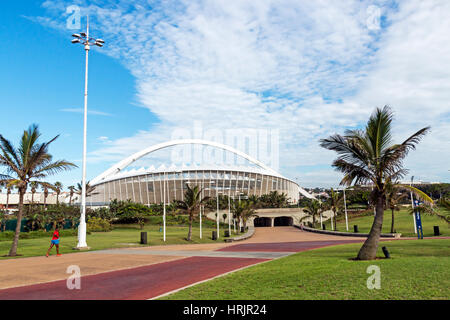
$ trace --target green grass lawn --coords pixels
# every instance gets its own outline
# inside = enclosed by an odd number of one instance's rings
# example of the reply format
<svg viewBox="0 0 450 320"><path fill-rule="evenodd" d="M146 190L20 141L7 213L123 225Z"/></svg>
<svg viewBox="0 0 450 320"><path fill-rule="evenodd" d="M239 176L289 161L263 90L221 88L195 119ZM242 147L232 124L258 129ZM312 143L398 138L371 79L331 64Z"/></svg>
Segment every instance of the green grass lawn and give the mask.
<svg viewBox="0 0 450 320"><path fill-rule="evenodd" d="M135 225L116 225L114 230L110 232L96 232L87 235L87 242L92 250L137 246L145 246L140 244L140 231L147 231L149 246L168 244L209 243L218 242L212 239L212 231L216 230L215 228L203 226L203 236L201 240L199 237L199 227L193 227L192 242L185 241L188 231L188 226L168 226L166 229L166 242L163 241L163 233L159 231L160 225L146 225L144 230L140 230L139 226ZM17 253L21 255L20 257L26 257L44 255L49 247L51 237L46 238L26 239L20 239ZM61 253L70 253L79 252L73 249L77 244L77 236L62 236L61 239L60 249ZM0 259L9 259L9 257L2 257L8 254L12 240L2 240L0 243ZM229 229L221 226L220 233L220 239L217 241L223 241L224 237L224 231ZM56 254L55 248L51 250Z"/></svg>
<svg viewBox="0 0 450 320"><path fill-rule="evenodd" d="M394 228L397 232L402 234L402 237L413 237L417 235L414 232L414 227L413 216L409 214L406 209L404 209L395 212L394 224ZM450 236L450 225L443 220L435 216L426 215L422 215L422 224L424 237L430 236L434 236L433 226L439 226L442 236ZM353 226L358 224L358 229L360 233L368 233L373 223L374 215L359 217L353 218L349 218L349 232L353 232ZM390 233L391 227L391 210L386 210L384 214L382 233ZM346 231L345 217L339 216L337 226L338 231ZM331 225L330 221L326 221L326 229L331 231ZM441 211L441 214L448 214L450 213Z"/></svg>
<svg viewBox="0 0 450 320"><path fill-rule="evenodd" d="M369 261L356 261L348 259L356 256L361 244L342 245L303 252L287 257L257 265L180 291L176 293L160 299L185 299L189 300L228 299L260 300L295 299L412 299L450 299L450 240L436 239L426 239L422 240L399 240L382 243L388 247L392 258ZM369 265L375 265L380 268L381 276L381 288L369 290L367 286L367 278L372 275L366 272ZM383 256L380 248L379 257Z"/></svg>

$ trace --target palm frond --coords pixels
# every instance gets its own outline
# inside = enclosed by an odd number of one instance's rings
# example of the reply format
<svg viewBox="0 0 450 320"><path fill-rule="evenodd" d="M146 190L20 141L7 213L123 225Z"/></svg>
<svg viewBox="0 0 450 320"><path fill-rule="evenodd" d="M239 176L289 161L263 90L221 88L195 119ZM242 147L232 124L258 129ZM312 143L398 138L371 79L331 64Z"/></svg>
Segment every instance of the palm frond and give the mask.
<svg viewBox="0 0 450 320"><path fill-rule="evenodd" d="M418 198L432 205L434 204L434 202L432 198L430 197L425 193L419 189L405 184L398 184L394 186L398 189L406 189L410 191Z"/></svg>

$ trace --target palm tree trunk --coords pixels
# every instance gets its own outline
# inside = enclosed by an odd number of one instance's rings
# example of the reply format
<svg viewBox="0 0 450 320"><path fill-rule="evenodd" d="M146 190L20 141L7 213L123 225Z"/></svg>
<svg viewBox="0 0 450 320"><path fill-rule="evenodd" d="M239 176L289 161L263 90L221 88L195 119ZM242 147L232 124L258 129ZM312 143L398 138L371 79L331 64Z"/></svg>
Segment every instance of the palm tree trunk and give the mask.
<svg viewBox="0 0 450 320"><path fill-rule="evenodd" d="M394 209L391 209L392 213L391 229L391 233L394 233Z"/></svg>
<svg viewBox="0 0 450 320"><path fill-rule="evenodd" d="M21 188L20 190L19 188L19 201L18 210L17 221L14 239L9 253L9 256L16 256L16 255L18 244L21 228L21 223L23 212L23 203L24 195L25 191Z"/></svg>
<svg viewBox="0 0 450 320"><path fill-rule="evenodd" d="M361 248L357 256L356 260L372 260L376 258L377 250L382 228L384 209L384 195L379 194L376 204L376 215L368 237Z"/></svg>
<svg viewBox="0 0 450 320"><path fill-rule="evenodd" d="M191 241L192 231L192 221L193 216L191 213L189 216L189 228L187 240L190 241Z"/></svg>
<svg viewBox="0 0 450 320"><path fill-rule="evenodd" d="M334 230L337 231L337 215L335 210L334 213Z"/></svg>

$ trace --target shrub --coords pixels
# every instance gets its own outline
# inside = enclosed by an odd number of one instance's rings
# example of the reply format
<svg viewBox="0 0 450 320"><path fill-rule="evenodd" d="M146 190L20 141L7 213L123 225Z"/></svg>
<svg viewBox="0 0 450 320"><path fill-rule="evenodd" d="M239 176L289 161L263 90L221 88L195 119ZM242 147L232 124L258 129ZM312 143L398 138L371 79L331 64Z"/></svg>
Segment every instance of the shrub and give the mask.
<svg viewBox="0 0 450 320"><path fill-rule="evenodd" d="M38 230L40 231L21 232L19 237L21 238L19 239L29 239L44 238L46 237L51 238L52 234L53 234L53 230L46 232L48 231ZM0 240L12 240L14 236L15 232L13 231L6 231L0 233ZM65 230L60 230L59 232L61 237L68 236L76 236L77 234L77 230L75 229L67 229Z"/></svg>
<svg viewBox="0 0 450 320"><path fill-rule="evenodd" d="M97 217L91 217L88 221L86 225L87 227L87 231L92 232L107 232L112 230L112 228L108 220Z"/></svg>

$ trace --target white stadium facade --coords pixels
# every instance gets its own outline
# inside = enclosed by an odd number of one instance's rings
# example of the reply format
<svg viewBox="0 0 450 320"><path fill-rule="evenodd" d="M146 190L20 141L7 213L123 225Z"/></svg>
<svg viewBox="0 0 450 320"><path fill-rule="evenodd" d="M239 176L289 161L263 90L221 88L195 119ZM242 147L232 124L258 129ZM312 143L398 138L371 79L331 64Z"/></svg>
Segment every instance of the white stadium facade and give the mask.
<svg viewBox="0 0 450 320"><path fill-rule="evenodd" d="M95 192L86 198L87 205L92 207L108 205L111 200L130 200L147 205L173 202L173 200L183 200L186 183L190 186L199 185L204 191L204 196L215 197L219 195L227 195L234 198L241 196L249 196L254 195L259 196L275 191L286 194L290 203L297 203L300 194L310 198L312 196L308 193L295 182L283 176L261 162L246 154L232 147L211 141L196 139L181 139L158 144L136 153L114 165L94 179L89 183L95 187ZM232 153L246 160L254 166L203 165L175 165L144 168L127 170L127 168L143 157L161 149L188 144L201 145L221 149Z"/></svg>

